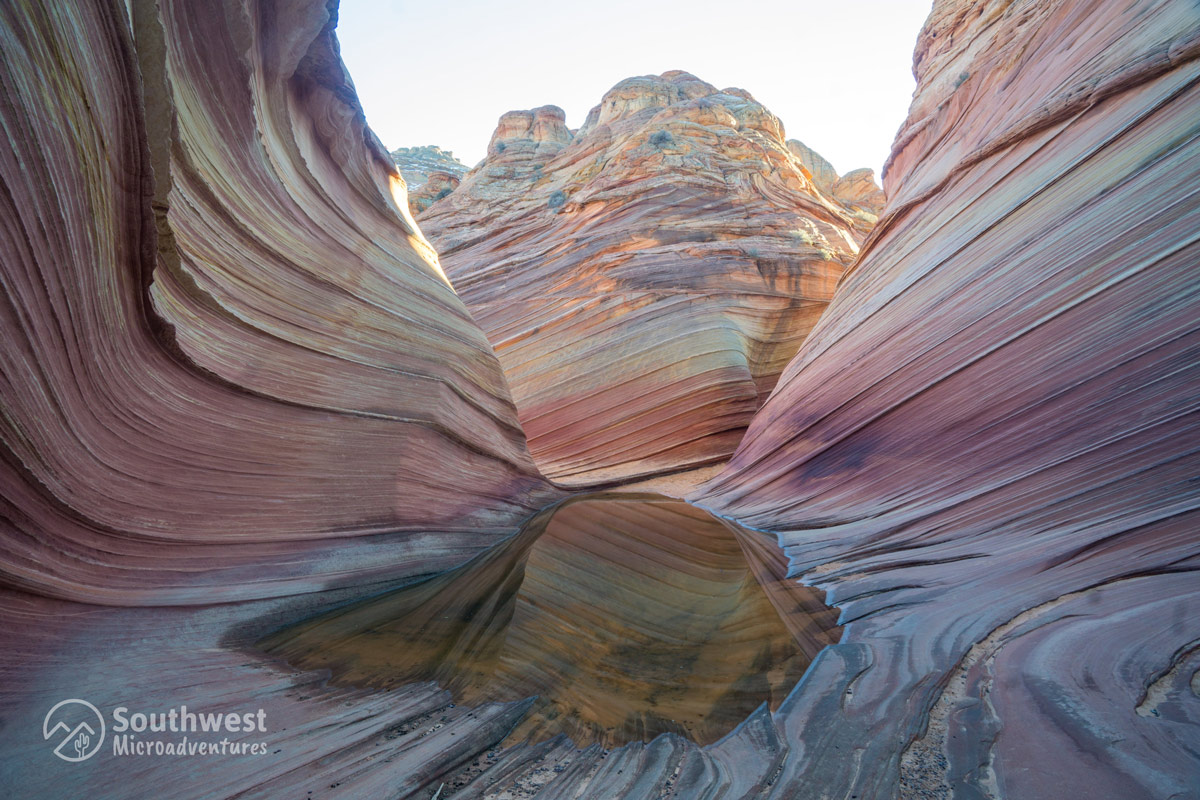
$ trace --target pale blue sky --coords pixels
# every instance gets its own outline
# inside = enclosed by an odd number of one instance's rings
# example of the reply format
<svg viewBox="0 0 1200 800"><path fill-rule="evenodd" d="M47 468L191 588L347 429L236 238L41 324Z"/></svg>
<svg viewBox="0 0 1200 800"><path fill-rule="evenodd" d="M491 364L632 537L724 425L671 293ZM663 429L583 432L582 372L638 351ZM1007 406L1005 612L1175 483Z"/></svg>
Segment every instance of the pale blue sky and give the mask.
<svg viewBox="0 0 1200 800"><path fill-rule="evenodd" d="M665 2L654 0L556 0L342 0L338 32L343 52L371 125L387 147L435 144L451 150L469 166L481 159L500 114L552 103L565 109L569 127L578 127L606 90L625 77L682 68L719 87L743 87L782 119L789 138L799 138L829 159L841 174L857 167L881 168L908 107L913 88L911 51L933 0L701 0Z"/></svg>

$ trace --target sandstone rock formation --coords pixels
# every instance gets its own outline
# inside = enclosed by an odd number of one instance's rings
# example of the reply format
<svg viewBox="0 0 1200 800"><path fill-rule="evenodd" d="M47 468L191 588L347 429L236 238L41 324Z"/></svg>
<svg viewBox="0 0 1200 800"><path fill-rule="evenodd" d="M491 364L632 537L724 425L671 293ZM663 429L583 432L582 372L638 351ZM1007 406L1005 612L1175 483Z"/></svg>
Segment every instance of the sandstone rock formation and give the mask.
<svg viewBox="0 0 1200 800"><path fill-rule="evenodd" d="M786 144L788 149L801 164L818 189L826 196L834 200L853 215L858 227L865 232L869 232L876 222L885 202L884 192L875 181L874 171L868 168L856 169L841 177L829 162L818 153L797 140L788 140Z"/></svg>
<svg viewBox="0 0 1200 800"><path fill-rule="evenodd" d="M324 4L292 8L281 22L253 1L231 18L184 2L135 2L131 21L121 4L84 3L41 10L6 7L3 118L10 145L0 156L4 211L0 367L4 381L2 562L9 584L47 595L107 604L173 604L283 595L450 566L501 538L552 496L529 458L499 364L405 211L401 182L354 100ZM56 47L78 54L61 62Z"/></svg>
<svg viewBox="0 0 1200 800"><path fill-rule="evenodd" d="M535 459L546 475L567 484L587 484L696 466L725 458L830 298L841 271L852 261L865 228L849 209L817 189L786 145L780 121L741 89L719 90L682 71L624 80L607 93L575 136L566 126L563 111L555 106L507 113L500 120L483 163L465 177L459 189L422 215L419 224L436 247L455 287L491 340L504 367Z"/></svg>
<svg viewBox="0 0 1200 800"><path fill-rule="evenodd" d="M836 786L840 797L902 797L1088 798L1195 797L1200 781L1197 673L1200 668L1200 458L1197 454L1200 225L1200 15L1187 3L938 3L920 36L915 61L919 87L887 167L888 207L835 298L751 426L729 469L703 489L700 503L778 535L797 574L827 589L846 625L844 641L818 659L796 699L796 710L776 718L800 756L785 764L775 797L807 796L805 786Z"/></svg>
<svg viewBox="0 0 1200 800"><path fill-rule="evenodd" d="M444 172L461 178L470 168L455 157L453 153L433 145L426 146L402 147L392 150L390 156L411 189L415 185L423 184L434 172Z"/></svg>
<svg viewBox="0 0 1200 800"><path fill-rule="evenodd" d="M796 636L776 534L794 573L827 589L845 627L780 705L762 704L728 735L706 746L674 732L608 750L556 737L534 744L502 745L530 715L533 699L461 703L430 681L372 689L330 685L328 673L294 670L252 647L310 614L323 622L479 557L560 496L534 470L498 362L410 219L398 175L365 124L339 60L326 3L237 0L212 9L180 0L0 5L0 113L9 146L0 149L0 326L0 753L0 786L13 797L616 798L1195 798L1200 724L1200 459L1197 455L1200 221L1200 20L1187 0L1119 4L938 1L917 45L918 90L885 175L891 200L830 305L752 422L729 467L694 499L763 533L737 539L755 579ZM636 216L678 196L700 223L668 230L641 276L684 262L712 281L692 247L733 266L708 211L781 262L814 266L771 238L787 215L761 197L799 197L819 234L852 236L862 222L814 186L750 100L677 76L622 88L567 142L553 108L514 117L486 164L447 199L538 171L558 174L540 202L563 195L544 227L481 227L520 254L592 246L569 226L616 214L625 184L570 183L566 161L595 157L578 144L609 129L617 164L656 157L621 138L642 114L675 120L658 140L716 168L731 162L699 147L711 130L688 115L720 117L776 172L728 170L731 193L700 209L700 189L681 180L621 206ZM70 696L143 710L266 711L268 755L242 758L120 757L107 750L84 765L60 762L40 735L48 708ZM575 525L539 552L539 572L562 578L554 561L593 541L622 568L661 567L671 546L693 543L651 524L638 561L628 540ZM780 297L760 288L834 279L763 269L738 307L741 320ZM746 339L721 326L687 330L692 354L738 349ZM663 315L644 286L650 337L705 298L686 293ZM682 562L689 581L731 553L707 543ZM611 264L607 228L597 230L600 285L629 279ZM658 387L698 373L687 360L669 361ZM543 356L594 366L582 344ZM738 221L742 203L759 209L763 234ZM520 211L520 198L495 204L496 220ZM622 374L642 375L643 362L626 354ZM516 603L548 597L531 587ZM506 276L521 299L521 271Z"/></svg>
<svg viewBox="0 0 1200 800"><path fill-rule="evenodd" d="M511 705L473 716L476 734L427 736L416 750L385 736L391 726L446 704L445 693L426 685L400 695L324 690L321 677L280 671L265 658L238 651L285 618L453 566L510 535L536 510L558 497L532 465L499 364L408 215L402 180L365 122L341 63L325 2L202 4L170 1L81 2L0 6L0 118L8 143L0 149L0 376L0 751L0 784L11 797L210 797L299 794L342 783L372 793L417 791L429 769L468 741L487 748L519 714ZM64 763L38 733L48 710L66 698L85 698L108 713L121 704L143 710L267 711L271 758L130 758L113 755L111 735L88 765ZM373 754L410 752L394 767L353 783L365 747Z"/></svg>
<svg viewBox="0 0 1200 800"><path fill-rule="evenodd" d="M851 171L838 178L831 187L830 192L839 203L855 212L861 218L873 224L876 220L885 203L884 191L876 184L873 170L864 168Z"/></svg>
<svg viewBox="0 0 1200 800"><path fill-rule="evenodd" d="M435 202L444 198L460 185L461 180L459 176L446 172L436 171L429 174L427 182L410 190L408 195L409 207L414 215L420 214Z"/></svg>
<svg viewBox="0 0 1200 800"><path fill-rule="evenodd" d="M827 195L832 194L832 188L839 176L834 167L822 156L799 140L789 139L786 143L787 148L808 172L816 186Z"/></svg>
<svg viewBox="0 0 1200 800"><path fill-rule="evenodd" d="M409 207L415 216L457 187L469 168L455 158L452 152L431 145L427 146L397 148L389 153L407 184Z"/></svg>

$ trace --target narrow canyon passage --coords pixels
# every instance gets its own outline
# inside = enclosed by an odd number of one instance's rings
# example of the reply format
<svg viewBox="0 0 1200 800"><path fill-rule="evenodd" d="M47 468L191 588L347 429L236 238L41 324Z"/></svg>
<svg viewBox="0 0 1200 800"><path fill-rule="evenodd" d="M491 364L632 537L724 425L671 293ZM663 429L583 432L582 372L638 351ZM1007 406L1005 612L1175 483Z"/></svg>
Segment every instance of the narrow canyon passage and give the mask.
<svg viewBox="0 0 1200 800"><path fill-rule="evenodd" d="M913 48L914 93L877 187L861 169L838 175L746 89L709 83L681 70L623 78L575 131L555 105L505 113L478 168L426 180L410 205L400 164L371 129L341 54L336 0L0 2L0 377L0 796L19 798L542 800L1200 800L1200 29L1196 0L934 0ZM843 68L870 55L857 29L837 37L789 7L787 59L826 39L845 51L812 70L789 62L779 71L808 109L792 130L809 142L810 119L845 120L808 91L829 83L864 108ZM555 64L542 47L489 63L438 30L436 60L414 61L400 37L422 35L414 18L379 64L408 116L432 117L408 89L454 65L529 63L577 82L578 57ZM747 63L772 54L726 27L753 15L742 5L702 19ZM120 720L174 712L179 728L120 728ZM669 34L604 8L639 33Z"/></svg>
<svg viewBox="0 0 1200 800"><path fill-rule="evenodd" d="M565 732L580 746L597 742L608 747L672 732L706 745L726 735L764 702L775 711L822 647L837 640L836 611L823 605L821 592L784 579L784 566L772 537L736 527L686 503L656 495L595 494L578 496L542 512L513 539L463 566L429 580L283 629L259 643L267 650L304 669L330 668L337 683L390 688L430 679L451 690L457 701L471 704L539 698L508 741L541 740Z"/></svg>

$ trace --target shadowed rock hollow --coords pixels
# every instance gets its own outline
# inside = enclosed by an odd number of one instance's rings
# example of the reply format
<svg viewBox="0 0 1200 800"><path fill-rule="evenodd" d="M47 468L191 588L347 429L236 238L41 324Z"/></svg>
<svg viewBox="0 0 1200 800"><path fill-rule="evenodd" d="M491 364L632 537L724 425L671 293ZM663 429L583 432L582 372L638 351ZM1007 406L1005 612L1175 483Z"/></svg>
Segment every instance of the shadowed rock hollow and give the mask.
<svg viewBox="0 0 1200 800"><path fill-rule="evenodd" d="M609 91L576 133L566 129L562 110L552 106L503 115L483 160L456 190L421 214L420 225L433 242L456 289L490 339L504 367L532 453L545 475L565 484L581 485L692 467L728 458L749 421L830 299L835 285L875 217L844 205L831 190L819 190L804 163L788 148L780 121L742 89L719 90L683 71L625 79Z"/></svg>

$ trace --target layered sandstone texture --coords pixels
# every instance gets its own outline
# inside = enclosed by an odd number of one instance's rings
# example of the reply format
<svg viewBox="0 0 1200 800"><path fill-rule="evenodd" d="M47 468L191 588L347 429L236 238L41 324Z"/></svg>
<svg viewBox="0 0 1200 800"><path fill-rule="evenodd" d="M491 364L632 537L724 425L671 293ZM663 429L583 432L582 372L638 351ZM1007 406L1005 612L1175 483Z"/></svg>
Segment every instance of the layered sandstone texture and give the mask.
<svg viewBox="0 0 1200 800"><path fill-rule="evenodd" d="M802 142L793 139L786 142L788 149L807 171L808 176L821 192L837 201L859 221L860 227L865 226L868 231L876 223L885 201L884 191L877 184L873 170L866 168L856 169L840 177L834 167L822 156Z"/></svg>
<svg viewBox="0 0 1200 800"><path fill-rule="evenodd" d="M778 534L796 575L817 583L842 610L845 638L819 658L796 696L797 709L777 717L793 750L772 797L808 797L819 786L837 787L837 797L1194 798L1200 785L1200 449L1200 281L1200 17L1193 2L940 2L920 35L914 63L919 85L885 173L889 199L879 224L832 302L749 429L728 470L701 490L701 504Z"/></svg>
<svg viewBox="0 0 1200 800"><path fill-rule="evenodd" d="M413 214L418 214L457 188L468 167L454 157L453 153L431 145L398 148L389 153L407 186L409 207Z"/></svg>
<svg viewBox="0 0 1200 800"><path fill-rule="evenodd" d="M918 90L886 175L891 198L862 256L753 423L730 468L696 500L779 537L795 574L819 583L842 609L843 641L823 650L788 697L760 705L728 735L706 746L675 732L608 750L560 738L502 747L530 715L533 699L462 704L429 680L377 689L330 685L328 672L289 669L250 648L309 612L338 613L420 574L441 573L496 542L556 495L535 476L497 361L411 223L390 160L366 129L338 59L325 3L232 1L215 10L184 2L80 2L42 6L0 5L2 272L0 523L0 783L12 797L298 797L789 798L1195 798L1200 669L1199 415L1200 23L1193 2L938 2L917 46ZM82 696L108 711L118 705L267 713L269 755L242 759L95 758L85 765L61 763L36 733L49 707ZM578 520L530 557L538 575L564 582L563 558L583 567L567 585L585 611L607 576L659 563L690 539L652 525L634 559L627 529L595 531ZM576 146L552 108L505 122L512 150L538 154ZM779 619L797 633L770 538L737 540ZM687 591L719 546L708 543L680 566ZM513 604L551 610L559 595L534 582ZM556 219L588 220L564 188ZM604 620L624 630L642 617L620 610ZM596 542L617 569L577 553ZM833 218L859 223L816 187ZM543 652L573 656L572 638ZM532 230L525 246L551 248Z"/></svg>
<svg viewBox="0 0 1200 800"><path fill-rule="evenodd" d="M405 208L403 185L389 156L366 126L339 55L325 3L232 3L218 13L190 2L88 2L44 6L7 4L0 10L2 121L9 145L0 150L2 281L0 567L5 584L43 595L107 604L180 604L281 596L447 568L510 533L553 495L532 464L498 360L450 286Z"/></svg>
<svg viewBox="0 0 1200 800"><path fill-rule="evenodd" d="M693 467L725 459L828 302L873 220L824 191L788 147L780 121L742 89L718 89L683 71L625 79L609 91L576 133L567 128L562 110L554 106L505 113L492 137L486 159L463 179L461 186L422 214L419 225L438 250L446 273L495 348L508 378L533 457L546 475L569 485L593 484Z"/></svg>
<svg viewBox="0 0 1200 800"><path fill-rule="evenodd" d="M415 792L458 759L499 742L521 715L519 703L472 710L468 733L456 725L420 739L396 739L395 729L447 708L448 694L427 683L394 693L327 689L324 675L286 671L242 649L284 619L456 565L505 537L556 494L537 476L497 360L408 216L402 180L366 125L340 60L326 3L80 2L0 5L0 221L0 716L0 783L9 797L194 798L308 796L401 796ZM48 710L66 698L86 698L108 716L117 705L154 711L182 705L212 713L265 711L267 757L116 757L112 730L88 764L63 763L37 733ZM395 763L363 775L364 753Z"/></svg>

